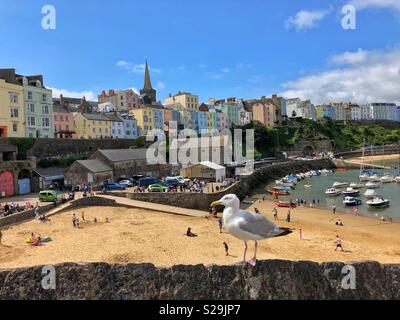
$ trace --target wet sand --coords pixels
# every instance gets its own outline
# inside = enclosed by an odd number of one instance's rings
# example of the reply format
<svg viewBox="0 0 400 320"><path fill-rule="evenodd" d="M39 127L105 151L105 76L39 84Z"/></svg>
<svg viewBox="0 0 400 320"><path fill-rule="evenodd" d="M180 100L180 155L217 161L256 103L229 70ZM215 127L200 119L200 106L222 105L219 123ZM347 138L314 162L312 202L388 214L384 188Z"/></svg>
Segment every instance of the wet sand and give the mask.
<svg viewBox="0 0 400 320"><path fill-rule="evenodd" d="M71 218L73 211L51 217L51 221L44 224L32 221L3 230L3 246L0 246L0 269L67 262L149 263L159 266L170 266L178 264L212 264L227 265L237 263L243 256L243 243L226 233L220 234L217 220L202 218L188 217L135 209L93 207L76 211L78 218L84 210L86 220L79 229L72 226ZM333 215L330 211L308 208L300 208L292 211L292 223L278 222L280 226L293 228L294 232L288 236L260 242L258 259L267 259L310 260L318 262L337 261L355 261L374 260L383 263L400 263L400 224L383 222L372 219L350 215ZM31 232L39 233L42 237L49 236L54 240L41 247L33 247L25 243L24 239L28 238ZM254 205L271 220L273 203L266 201ZM336 234L341 236L345 252L334 252ZM189 238L185 235L188 227L198 234L199 238ZM230 247L231 256L225 257L223 242L227 242ZM335 222L339 217L345 223L345 227L335 227ZM280 219L284 220L288 209L279 209ZM250 244L248 259L252 257L254 246ZM106 216L111 220L110 224L104 223ZM299 228L303 233L303 241L299 236ZM95 216L99 222L93 222Z"/></svg>

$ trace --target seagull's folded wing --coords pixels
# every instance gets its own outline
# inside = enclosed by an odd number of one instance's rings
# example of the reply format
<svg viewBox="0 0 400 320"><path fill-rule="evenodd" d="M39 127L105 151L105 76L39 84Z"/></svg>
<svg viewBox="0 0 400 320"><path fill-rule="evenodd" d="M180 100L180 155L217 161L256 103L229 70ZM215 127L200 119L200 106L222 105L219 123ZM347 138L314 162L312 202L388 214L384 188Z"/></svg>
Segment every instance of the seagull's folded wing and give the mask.
<svg viewBox="0 0 400 320"><path fill-rule="evenodd" d="M258 236L266 239L280 236L285 230L280 229L277 225L273 223L260 214L256 214L248 211L240 210L240 215L242 219L238 222L239 228L244 231Z"/></svg>

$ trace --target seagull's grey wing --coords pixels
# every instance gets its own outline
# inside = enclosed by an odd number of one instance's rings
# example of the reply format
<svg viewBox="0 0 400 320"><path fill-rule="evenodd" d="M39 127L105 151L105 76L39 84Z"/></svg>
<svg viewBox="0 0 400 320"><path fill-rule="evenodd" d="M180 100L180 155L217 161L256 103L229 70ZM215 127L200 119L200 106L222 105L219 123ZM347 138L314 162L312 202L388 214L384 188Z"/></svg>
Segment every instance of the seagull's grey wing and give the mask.
<svg viewBox="0 0 400 320"><path fill-rule="evenodd" d="M239 210L240 214L242 218L238 224L240 229L249 233L262 237L266 239L280 236L286 231L278 227L278 226L267 219L262 215L243 210Z"/></svg>

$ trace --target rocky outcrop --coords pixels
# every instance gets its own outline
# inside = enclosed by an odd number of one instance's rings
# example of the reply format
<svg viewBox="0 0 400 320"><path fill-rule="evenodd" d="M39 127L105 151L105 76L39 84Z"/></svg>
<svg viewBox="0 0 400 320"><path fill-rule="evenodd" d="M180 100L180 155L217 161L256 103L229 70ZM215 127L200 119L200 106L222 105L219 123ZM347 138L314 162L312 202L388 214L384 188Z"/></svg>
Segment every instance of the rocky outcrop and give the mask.
<svg viewBox="0 0 400 320"><path fill-rule="evenodd" d="M158 299L173 300L179 299L190 300L219 299L224 300L326 299L330 300L345 299L400 299L400 265L381 265L374 262L354 263L356 289L345 289L342 284L344 278L343 269L345 265L341 263L330 263L296 262L273 260L270 261L260 261L255 268L247 266L176 266L169 268L157 268L150 264L111 265L103 263L81 264L62 264L55 266L56 274L56 290L43 290L42 285L42 267L0 271L0 299L82 299L95 300L99 299L128 300Z"/></svg>

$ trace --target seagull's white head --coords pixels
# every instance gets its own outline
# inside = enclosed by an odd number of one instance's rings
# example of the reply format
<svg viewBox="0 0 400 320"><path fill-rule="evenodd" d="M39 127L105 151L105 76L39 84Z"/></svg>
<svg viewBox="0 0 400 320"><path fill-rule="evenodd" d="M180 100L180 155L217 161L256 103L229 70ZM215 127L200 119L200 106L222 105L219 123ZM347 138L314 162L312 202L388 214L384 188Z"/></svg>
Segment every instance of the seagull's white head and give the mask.
<svg viewBox="0 0 400 320"><path fill-rule="evenodd" d="M221 200L214 202L211 204L211 207L215 207L219 205L225 206L225 208L231 208L235 210L235 211L239 209L240 207L240 201L238 197L234 194L231 194L224 196Z"/></svg>

